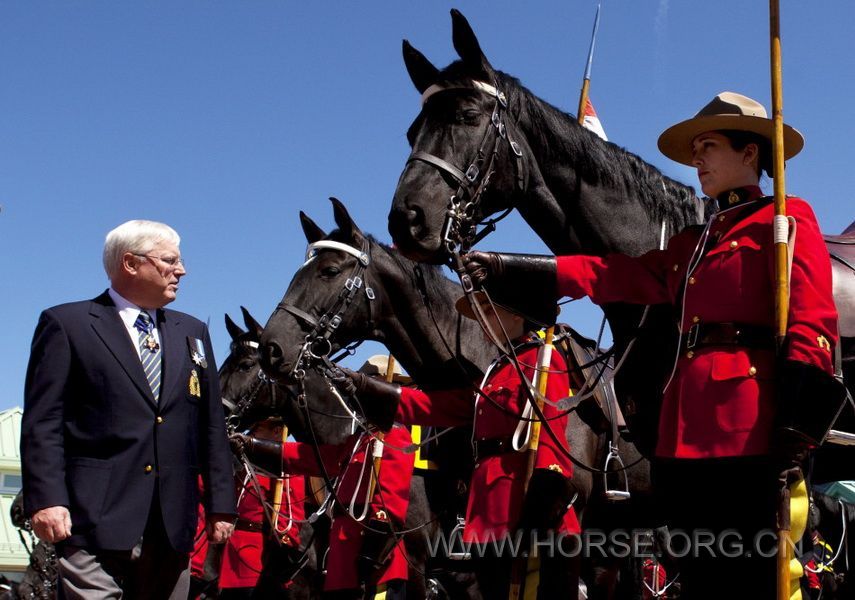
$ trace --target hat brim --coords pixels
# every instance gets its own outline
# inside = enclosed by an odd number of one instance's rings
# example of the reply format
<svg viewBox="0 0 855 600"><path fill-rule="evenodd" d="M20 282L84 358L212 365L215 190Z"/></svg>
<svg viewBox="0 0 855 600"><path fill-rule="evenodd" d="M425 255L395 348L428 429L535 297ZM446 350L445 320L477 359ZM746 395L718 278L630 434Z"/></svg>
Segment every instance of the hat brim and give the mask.
<svg viewBox="0 0 855 600"><path fill-rule="evenodd" d="M477 320L477 318L467 295L463 294L455 303L455 308L460 315L471 320ZM482 303L487 299L483 291L478 290L472 293L475 295L475 301Z"/></svg>
<svg viewBox="0 0 855 600"><path fill-rule="evenodd" d="M774 124L772 120L766 118L741 115L712 115L688 119L670 127L661 134L658 140L658 146L663 155L675 161L692 167L692 141L700 134L711 131L726 130L735 130L753 132L772 141L774 137ZM788 125L784 124L784 159L788 160L800 152L804 145L804 138L800 132Z"/></svg>

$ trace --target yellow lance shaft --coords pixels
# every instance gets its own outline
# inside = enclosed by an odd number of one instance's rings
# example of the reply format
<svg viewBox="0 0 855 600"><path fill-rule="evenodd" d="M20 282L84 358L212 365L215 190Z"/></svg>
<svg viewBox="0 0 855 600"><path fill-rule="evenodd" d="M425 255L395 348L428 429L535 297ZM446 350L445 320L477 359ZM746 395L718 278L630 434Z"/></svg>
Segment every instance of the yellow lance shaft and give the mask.
<svg viewBox="0 0 855 600"><path fill-rule="evenodd" d="M377 483L377 479L379 476L382 460L382 451L373 457L373 467L369 479L369 484L367 499L369 503L373 498ZM390 354L387 361L385 380L388 383L392 383L394 379L394 372L396 363L394 357ZM377 431L374 435L377 441L382 444L385 437L385 433L381 431Z"/></svg>
<svg viewBox="0 0 855 600"><path fill-rule="evenodd" d="M280 473L280 477L276 478L273 492L273 518L272 527L274 535L278 535L278 525L282 501L284 482L284 473ZM288 435L288 427L283 423L282 428L282 432L280 440L283 445L286 443Z"/></svg>
<svg viewBox="0 0 855 600"><path fill-rule="evenodd" d="M773 166L775 215L773 224L774 238L775 282L775 333L778 350L782 348L786 333L789 302L788 227L786 212L785 177L784 165L782 65L780 31L780 13L778 0L770 0L770 55L773 132ZM776 559L777 585L777 600L789 600L791 596L790 577L790 564L793 554L790 538L791 531L790 498L790 491L786 484L782 487L778 510L778 551Z"/></svg>
<svg viewBox="0 0 855 600"><path fill-rule="evenodd" d="M543 408L543 399L546 394L553 347L554 325L546 330L545 341L538 353L536 384L537 394L534 399L539 413ZM535 466L542 424L539 418L535 417L532 423L527 452L527 465L524 480L524 494L527 493L528 488ZM509 593L509 600L518 600L521 596L522 584L527 572L528 559L524 556L514 558Z"/></svg>

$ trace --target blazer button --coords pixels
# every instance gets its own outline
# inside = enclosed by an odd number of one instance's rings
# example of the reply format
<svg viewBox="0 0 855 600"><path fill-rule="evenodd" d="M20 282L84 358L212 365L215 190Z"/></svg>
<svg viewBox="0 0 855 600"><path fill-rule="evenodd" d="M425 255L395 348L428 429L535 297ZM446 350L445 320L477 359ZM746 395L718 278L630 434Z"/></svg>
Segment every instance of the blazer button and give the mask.
<svg viewBox="0 0 855 600"><path fill-rule="evenodd" d="M144 467L144 471L146 474L151 473L153 469L152 465L149 464Z"/></svg>
<svg viewBox="0 0 855 600"><path fill-rule="evenodd" d="M159 415L156 418L156 423L158 424L162 424L164 421L163 417Z"/></svg>

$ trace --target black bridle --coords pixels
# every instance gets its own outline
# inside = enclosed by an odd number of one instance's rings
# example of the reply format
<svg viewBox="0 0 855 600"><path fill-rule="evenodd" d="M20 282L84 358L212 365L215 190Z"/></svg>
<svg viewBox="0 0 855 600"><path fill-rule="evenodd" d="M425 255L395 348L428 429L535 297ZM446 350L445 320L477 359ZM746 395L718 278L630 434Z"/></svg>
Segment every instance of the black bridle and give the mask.
<svg viewBox="0 0 855 600"><path fill-rule="evenodd" d="M510 137L504 117L508 107L507 97L498 87L473 79L472 86L452 85L444 86L437 84L430 86L422 95L422 106L436 93L457 89L478 90L492 96L495 100L490 120L486 127L475 156L464 171L450 161L421 150L414 150L407 161L407 165L415 161L420 161L431 165L457 182L458 187L449 199L446 217L442 230L442 243L449 254L468 250L495 228L495 223L511 213L512 207L507 208L498 218L487 221L481 232L477 232L477 227L480 223L475 219L481 197L486 190L495 171L494 164L503 141L507 142L512 153L516 158L516 184L522 189L523 183L521 161L523 154L519 144Z"/></svg>
<svg viewBox="0 0 855 600"><path fill-rule="evenodd" d="M327 240L323 240L310 244L307 251L307 259L304 267L317 256L318 251L326 249L341 251L356 258L356 262L343 287L329 308L325 310L321 317L316 319L307 312L283 300L277 306L275 312L282 309L313 328L304 338L304 342L290 375L295 380L301 380L305 375L305 370L312 362L319 361L331 369L336 359L329 357L333 350L333 343L331 339L342 322L342 317L354 300L357 294L363 287L368 301L368 329L373 328L373 303L375 296L373 289L364 279L366 270L370 263L370 247L367 238L360 249L343 243ZM345 348L345 353L351 353L362 340Z"/></svg>

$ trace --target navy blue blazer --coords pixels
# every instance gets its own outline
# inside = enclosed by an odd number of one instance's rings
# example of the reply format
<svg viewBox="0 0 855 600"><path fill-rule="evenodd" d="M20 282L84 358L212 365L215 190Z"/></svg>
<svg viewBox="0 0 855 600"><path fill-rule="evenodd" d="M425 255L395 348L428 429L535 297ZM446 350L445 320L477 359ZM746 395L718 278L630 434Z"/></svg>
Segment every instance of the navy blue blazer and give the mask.
<svg viewBox="0 0 855 600"><path fill-rule="evenodd" d="M25 511L29 515L42 508L61 505L69 508L72 521L70 544L108 550L129 550L140 540L157 490L166 531L173 548L184 553L192 551L197 520L199 474L204 479L204 505L208 513L235 514L233 476L213 352L206 325L189 315L166 309L157 310L157 325L162 347L162 381L160 401L156 403L147 381L137 351L107 292L92 300L65 304L44 310L35 331L27 374L21 437L21 450ZM204 369L193 361L187 340L202 340L208 365Z"/></svg>

